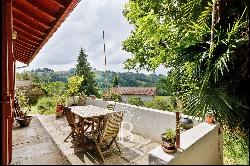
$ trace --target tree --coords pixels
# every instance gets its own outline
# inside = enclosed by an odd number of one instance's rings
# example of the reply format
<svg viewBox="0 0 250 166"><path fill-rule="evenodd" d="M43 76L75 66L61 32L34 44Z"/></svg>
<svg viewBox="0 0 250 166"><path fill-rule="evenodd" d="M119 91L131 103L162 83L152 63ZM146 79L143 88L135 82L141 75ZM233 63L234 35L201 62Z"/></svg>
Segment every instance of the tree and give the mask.
<svg viewBox="0 0 250 166"><path fill-rule="evenodd" d="M84 51L83 48L81 48L80 53L78 57L77 62L78 62L76 66L76 75L84 78L84 79L81 84L79 91L82 92L83 92L87 95L94 95L99 96L97 86L95 79L95 75L93 71L92 73L92 69L89 62L87 62L87 56Z"/></svg>
<svg viewBox="0 0 250 166"><path fill-rule="evenodd" d="M239 128L248 138L249 134L249 124L246 118L248 116L250 99L249 77L250 79L249 64L250 60L249 55L249 3L245 0L238 0L222 1L214 0L213 2L205 0L199 1L195 0L185 1L171 1L131 0L125 5L124 15L130 23L134 25L134 29L131 34L123 43L123 49L134 55L125 62L126 69L141 69L154 70L161 64L171 69L171 77L174 78L174 90L172 95L177 97L183 101L183 105L187 114L202 117L209 111L213 111L218 121L226 125L231 129Z"/></svg>
<svg viewBox="0 0 250 166"><path fill-rule="evenodd" d="M113 77L112 83L113 85L113 87L118 87L119 83L119 78L117 74L116 73Z"/></svg>

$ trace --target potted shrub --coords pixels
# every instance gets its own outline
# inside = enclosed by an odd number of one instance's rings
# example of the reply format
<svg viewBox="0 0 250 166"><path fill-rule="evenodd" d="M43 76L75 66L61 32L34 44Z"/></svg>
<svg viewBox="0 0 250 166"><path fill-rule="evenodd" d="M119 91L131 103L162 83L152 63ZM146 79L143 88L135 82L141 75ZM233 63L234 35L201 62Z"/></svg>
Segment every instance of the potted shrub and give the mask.
<svg viewBox="0 0 250 166"><path fill-rule="evenodd" d="M21 127L25 127L29 126L30 123L32 119L32 116L28 116L27 114L31 111L31 103L29 99L26 95L25 90L20 90L16 92L18 97L15 99L20 101L20 107L18 102L17 100L18 105L16 105L17 108L18 106L20 110L18 117L16 117L17 122L19 123ZM23 108L22 111L20 108Z"/></svg>
<svg viewBox="0 0 250 166"><path fill-rule="evenodd" d="M71 76L73 77L69 77L68 80L68 92L69 100L73 99L72 100L74 101L74 105L73 103L72 106L75 105L77 105L77 102L75 100L75 94L76 96L80 88L82 81L84 80L83 77L75 76Z"/></svg>
<svg viewBox="0 0 250 166"><path fill-rule="evenodd" d="M171 129L166 129L166 131L165 132L161 134L162 142L162 148L164 151L164 152L168 153L172 153L176 151L176 149L177 149L175 144L176 140L176 135L175 130L174 130L170 128Z"/></svg>
<svg viewBox="0 0 250 166"><path fill-rule="evenodd" d="M207 112L205 116L205 122L208 122L206 123L211 124L215 122L214 114L211 112Z"/></svg>
<svg viewBox="0 0 250 166"><path fill-rule="evenodd" d="M19 115L21 116L16 118L16 119L20 125L21 127L25 127L29 126L30 123L32 119L32 116L28 116L27 114L29 114L27 113L31 111L31 106L28 106L24 112L22 113L24 114Z"/></svg>
<svg viewBox="0 0 250 166"><path fill-rule="evenodd" d="M63 112L64 104L66 100L66 96L64 95L58 95L60 96L56 96L55 99L57 104L56 107L56 112L55 113L56 117L58 117L62 116Z"/></svg>

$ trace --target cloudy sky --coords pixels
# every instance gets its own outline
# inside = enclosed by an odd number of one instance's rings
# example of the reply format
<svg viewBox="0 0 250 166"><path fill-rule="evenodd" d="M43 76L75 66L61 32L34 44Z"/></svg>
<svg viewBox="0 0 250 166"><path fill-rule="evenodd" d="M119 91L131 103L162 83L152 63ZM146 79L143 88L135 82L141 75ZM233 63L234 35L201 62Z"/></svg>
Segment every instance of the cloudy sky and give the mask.
<svg viewBox="0 0 250 166"><path fill-rule="evenodd" d="M30 63L29 67L23 69L19 69L16 71L29 70L39 68L47 67L57 71L64 71L76 66L76 59L82 46L88 56L88 60L93 68L100 70L105 70L104 61L102 31L105 31L106 54L107 58L107 69L112 71L121 72L127 72L124 68L123 62L132 55L131 54L123 50L121 43L129 36L130 32L134 27L128 23L126 19L122 14L125 3L129 0L82 0L62 24L41 50L34 60ZM155 71L158 74L166 74L166 70L162 67L161 67ZM143 73L148 74L153 72L140 71ZM16 66L23 66L19 62Z"/></svg>

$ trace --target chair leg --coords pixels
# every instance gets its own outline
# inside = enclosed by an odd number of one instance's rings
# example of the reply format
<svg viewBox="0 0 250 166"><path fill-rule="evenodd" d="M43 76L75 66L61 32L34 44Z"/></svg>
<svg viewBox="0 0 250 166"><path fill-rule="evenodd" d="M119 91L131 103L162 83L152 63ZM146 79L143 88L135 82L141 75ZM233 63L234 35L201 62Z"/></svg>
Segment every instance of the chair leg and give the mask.
<svg viewBox="0 0 250 166"><path fill-rule="evenodd" d="M112 144L115 140L117 138L113 138L110 142L107 147L109 149Z"/></svg>
<svg viewBox="0 0 250 166"><path fill-rule="evenodd" d="M122 153L120 148L115 138L114 141L120 153Z"/></svg>
<svg viewBox="0 0 250 166"><path fill-rule="evenodd" d="M73 135L73 132L71 132L66 138L64 141L65 143L67 139L72 135Z"/></svg>
<svg viewBox="0 0 250 166"><path fill-rule="evenodd" d="M98 152L100 157L101 157L101 159L103 163L104 165L105 163L105 161L101 151L100 146L96 141L94 141Z"/></svg>

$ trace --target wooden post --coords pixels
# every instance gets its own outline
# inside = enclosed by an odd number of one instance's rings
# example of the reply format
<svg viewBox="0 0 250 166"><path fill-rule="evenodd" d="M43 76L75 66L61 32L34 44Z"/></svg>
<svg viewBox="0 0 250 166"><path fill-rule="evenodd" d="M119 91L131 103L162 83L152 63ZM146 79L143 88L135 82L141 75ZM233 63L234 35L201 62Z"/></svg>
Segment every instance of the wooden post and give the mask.
<svg viewBox="0 0 250 166"><path fill-rule="evenodd" d="M180 148L180 112L176 112L176 148Z"/></svg>

